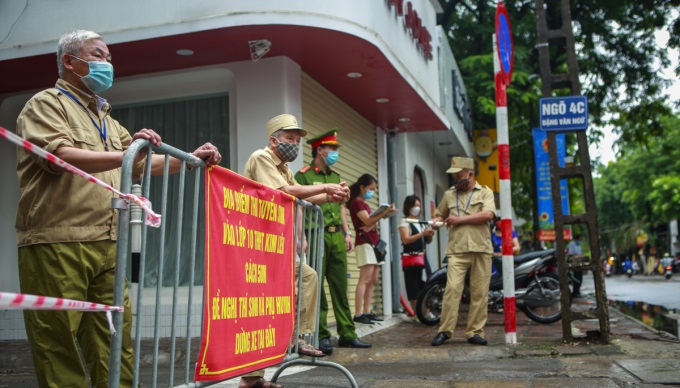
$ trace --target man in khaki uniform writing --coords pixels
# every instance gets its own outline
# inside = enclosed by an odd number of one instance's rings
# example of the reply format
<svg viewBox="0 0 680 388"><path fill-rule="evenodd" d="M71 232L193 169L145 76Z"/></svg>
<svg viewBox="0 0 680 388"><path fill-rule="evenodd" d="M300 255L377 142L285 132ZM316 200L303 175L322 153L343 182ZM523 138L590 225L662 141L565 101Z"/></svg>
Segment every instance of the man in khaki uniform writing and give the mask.
<svg viewBox="0 0 680 388"><path fill-rule="evenodd" d="M289 114L282 114L271 119L267 124L268 146L263 149L255 151L246 162L243 175L266 186L283 191L289 194L316 204L331 202L341 203L346 201L349 197L349 191L344 182L337 184L328 183L319 185L305 186L299 185L295 180L292 172L288 166L288 162L294 161L299 154L301 138L307 135L307 131L300 127L296 118ZM300 307L300 334L315 332L317 310L318 276L315 270L303 263L301 272L302 280L302 285ZM254 387L277 388L282 386L264 380L262 369L242 376L238 388ZM321 357L325 354L300 339L298 345L300 354L315 357Z"/></svg>
<svg viewBox="0 0 680 388"><path fill-rule="evenodd" d="M444 222L449 230L447 284L442 307L442 319L438 333L432 341L432 346L439 346L452 337L457 320L460 301L467 270L471 268L470 287L470 305L466 333L468 343L485 346L487 342L484 338L484 329L487 319L488 292L491 274L491 262L493 250L488 222L494 218L495 204L492 190L477 183L475 179L474 160L463 157L453 157L447 173L452 174L454 185L445 194L435 213L435 220Z"/></svg>

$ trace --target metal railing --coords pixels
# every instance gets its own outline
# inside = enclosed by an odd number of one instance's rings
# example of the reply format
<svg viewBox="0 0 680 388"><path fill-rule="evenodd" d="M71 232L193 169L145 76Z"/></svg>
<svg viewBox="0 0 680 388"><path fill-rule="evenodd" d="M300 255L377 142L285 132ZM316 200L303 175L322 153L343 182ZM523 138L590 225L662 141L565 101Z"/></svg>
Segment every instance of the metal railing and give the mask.
<svg viewBox="0 0 680 388"><path fill-rule="evenodd" d="M199 221L199 192L205 163L195 156L165 144L157 148L146 140L135 140L126 152L122 167L120 189L125 194L133 191L133 168L136 155L145 149L165 156L159 212L162 216L158 247L148 247L147 227L141 220L141 210L119 199L114 199L112 205L119 213L115 284L113 306L123 306L125 297L127 266L131 259L133 251L139 255L139 272L138 277L140 284L134 303L137 312L132 330L134 354L133 386L138 386L142 383L147 386L206 387L220 382L194 382L194 366L197 359L197 349L192 350L192 343L200 345L200 341L191 341L202 330L204 295L200 300L200 313L192 310L194 292L194 271L196 260L204 260L197 256ZM309 244L309 254L302 253L298 264L297 295L297 306L299 306L302 293L302 266L305 261L318 273L319 292L323 292L322 284L323 244L323 215L319 206L297 199L295 213L294 242L296 248L303 236L307 236ZM169 346L169 354L160 354L162 333L166 328L161 326L162 294L168 289L163 287L164 260L169 224L174 223L176 251L173 255L174 261ZM152 311L145 307L145 293L151 291L143 286L146 275L146 261L149 251L158 256L158 260L153 319L153 344L150 357L142 352L142 324ZM109 387L118 387L120 383L120 372L123 337L123 313L113 313L113 323L118 334L112 337L109 371ZM274 374L272 381L276 381L284 370L293 365L323 366L338 369L347 377L354 388L358 386L350 372L341 365L315 358L307 359L300 358L296 344L289 347L287 355ZM191 198L190 219L191 237L183 235L183 220L185 208L185 186L187 182L187 163L197 167L188 174L193 174L193 187L193 198ZM177 208L168 211L169 194L170 156L181 160L176 197L178 202ZM141 184L141 194L146 198L150 198L151 176L151 164L147 163ZM185 289L179 285L182 260L189 260L189 284ZM178 323L180 307L186 302L186 332L181 335ZM317 313L315 330L307 339L317 347L319 317ZM159 383L159 367L167 362L167 382ZM145 375L143 383L140 374L142 361L146 365L150 363L150 377ZM188 240L191 255L181 255L182 244ZM183 366L183 377L175 376L177 359ZM300 329L300 310L298 307L295 329L296 339ZM317 312L320 305L320 293L316 294ZM302 220L316 220L302 224ZM177 349L184 345L183 353Z"/></svg>

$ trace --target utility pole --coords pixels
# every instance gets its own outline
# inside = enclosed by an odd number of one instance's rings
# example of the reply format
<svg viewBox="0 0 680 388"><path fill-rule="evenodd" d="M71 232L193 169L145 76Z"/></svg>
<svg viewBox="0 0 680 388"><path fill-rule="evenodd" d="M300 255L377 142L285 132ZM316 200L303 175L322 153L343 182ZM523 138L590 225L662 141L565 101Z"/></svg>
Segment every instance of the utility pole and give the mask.
<svg viewBox="0 0 680 388"><path fill-rule="evenodd" d="M559 167L555 135L560 132L551 131L547 133L554 219L555 237L560 281L563 335L563 341L572 342L576 339L572 336L572 321L595 318L599 320L599 329L587 333L588 340L606 343L610 342L610 328L605 286L602 266L600 241L595 200L586 132L581 130L576 132L580 164L571 166ZM542 0L535 0L537 23L537 36L543 97L553 97L553 89L570 89L572 96L581 96L578 64L576 58L571 16L570 0ZM596 307L586 312L576 312L571 310L571 298L569 286L569 270L591 270L595 281ZM572 224L586 224L588 232L588 240L591 250L591 261L568 262L565 253L564 226ZM569 178L577 178L582 179L586 209L584 214L567 215L563 214L560 191L560 180ZM553 74L551 64L551 47L553 55L561 50L566 53L568 73ZM547 8L551 11L561 14L561 27L556 29L548 29Z"/></svg>

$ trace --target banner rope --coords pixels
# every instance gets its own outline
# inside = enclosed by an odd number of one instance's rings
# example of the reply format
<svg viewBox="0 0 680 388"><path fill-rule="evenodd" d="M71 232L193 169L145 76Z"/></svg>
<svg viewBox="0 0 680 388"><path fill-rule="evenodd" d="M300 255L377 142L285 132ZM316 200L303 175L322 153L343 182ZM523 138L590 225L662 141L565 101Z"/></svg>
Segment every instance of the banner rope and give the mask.
<svg viewBox="0 0 680 388"><path fill-rule="evenodd" d="M148 226L155 227L159 227L161 222L161 216L153 211L150 206L148 199L131 194L123 193L110 185L70 164L37 146L0 126L0 136L36 155L60 167L69 172L84 178L91 182L103 187L112 192L119 195L123 199L129 202L131 201L143 209L146 213L146 217L145 221Z"/></svg>

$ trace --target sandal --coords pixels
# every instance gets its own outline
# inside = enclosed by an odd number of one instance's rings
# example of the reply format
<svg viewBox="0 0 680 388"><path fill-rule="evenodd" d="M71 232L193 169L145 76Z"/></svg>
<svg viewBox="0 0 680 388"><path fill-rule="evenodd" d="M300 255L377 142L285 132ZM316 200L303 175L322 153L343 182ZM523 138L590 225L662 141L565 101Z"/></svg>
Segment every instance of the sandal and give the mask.
<svg viewBox="0 0 680 388"><path fill-rule="evenodd" d="M301 339L298 339L298 353L301 355L313 357L325 357L326 355L320 350L316 348L312 345Z"/></svg>
<svg viewBox="0 0 680 388"><path fill-rule="evenodd" d="M254 384L249 387L250 388L283 388L283 385L268 381L263 378L259 378Z"/></svg>

